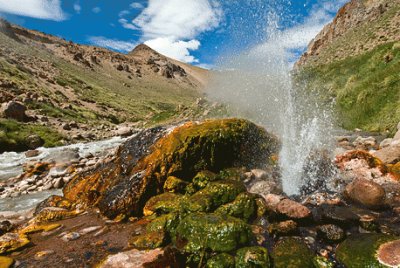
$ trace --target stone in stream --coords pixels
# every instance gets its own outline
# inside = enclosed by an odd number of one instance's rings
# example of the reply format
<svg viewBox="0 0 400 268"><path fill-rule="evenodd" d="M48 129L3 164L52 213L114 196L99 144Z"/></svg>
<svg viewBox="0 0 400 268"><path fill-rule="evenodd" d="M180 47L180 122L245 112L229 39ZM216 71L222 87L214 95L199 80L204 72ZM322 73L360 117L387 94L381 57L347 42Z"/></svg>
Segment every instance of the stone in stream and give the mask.
<svg viewBox="0 0 400 268"><path fill-rule="evenodd" d="M128 215L140 215L145 202L151 197L162 191L166 180L170 175L190 181L199 171L206 170L218 172L223 169L229 167L263 168L268 164L268 159L279 150L279 145L277 138L249 121L236 119L226 119L222 120L212 120L201 123L188 123L175 129L169 134L164 137L165 129L158 128L144 131L131 139L121 146L115 160L100 166L91 171L75 176L64 188L64 197L87 207L89 207L96 203L102 214L110 218L114 218L121 214Z"/></svg>
<svg viewBox="0 0 400 268"><path fill-rule="evenodd" d="M314 256L311 251L304 242L299 239L291 237L285 237L278 241L273 250L272 256L274 263L274 268L310 268L314 267L313 260Z"/></svg>
<svg viewBox="0 0 400 268"><path fill-rule="evenodd" d="M266 248L262 247L245 247L247 248L243 248L239 249L236 253L235 262L235 267L240 268L256 268L269 267L270 265L270 261L268 251Z"/></svg>
<svg viewBox="0 0 400 268"><path fill-rule="evenodd" d="M319 236L327 242L337 242L341 241L345 238L345 234L343 230L339 227L335 225L331 224L326 224L328 225L323 225L318 227L317 229L318 233Z"/></svg>
<svg viewBox="0 0 400 268"><path fill-rule="evenodd" d="M336 258L348 268L369 267L400 267L400 241L397 237L380 234L363 234L351 236L339 245L336 252Z"/></svg>
<svg viewBox="0 0 400 268"><path fill-rule="evenodd" d="M289 199L284 199L278 203L275 209L276 212L291 219L297 219L295 220L303 219L307 218L311 216L311 211L306 207L296 202Z"/></svg>
<svg viewBox="0 0 400 268"><path fill-rule="evenodd" d="M357 179L348 185L347 185L344 193L346 197L352 201L362 205L369 208L374 209L379 208L383 206L385 202L386 194L384 188L378 184L364 179Z"/></svg>

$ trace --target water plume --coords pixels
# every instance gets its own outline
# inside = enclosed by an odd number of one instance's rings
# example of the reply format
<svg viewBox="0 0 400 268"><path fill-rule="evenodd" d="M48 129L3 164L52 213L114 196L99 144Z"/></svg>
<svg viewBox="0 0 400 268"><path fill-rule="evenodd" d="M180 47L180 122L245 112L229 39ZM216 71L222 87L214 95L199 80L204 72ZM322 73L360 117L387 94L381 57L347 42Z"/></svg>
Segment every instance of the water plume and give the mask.
<svg viewBox="0 0 400 268"><path fill-rule="evenodd" d="M265 28L263 35L254 40L255 44L242 51L222 58L217 67L208 89L209 97L225 104L232 115L248 118L262 125L279 136L282 142L282 149L280 155L280 167L284 191L289 195L295 195L300 194L300 190L317 181L316 177L305 176L306 165L310 166L310 155L318 150L329 149L333 129L331 111L325 106L320 105L319 98L312 92L303 91L300 85L294 85L292 77L293 54L290 48L296 47L290 35L296 34L301 37L302 26L295 26L289 31L281 31L280 22L285 19L285 10L277 9L273 5L261 6L261 1L254 1L260 4L259 8L265 7L260 11L265 17L260 22ZM247 35L241 31L243 39Z"/></svg>

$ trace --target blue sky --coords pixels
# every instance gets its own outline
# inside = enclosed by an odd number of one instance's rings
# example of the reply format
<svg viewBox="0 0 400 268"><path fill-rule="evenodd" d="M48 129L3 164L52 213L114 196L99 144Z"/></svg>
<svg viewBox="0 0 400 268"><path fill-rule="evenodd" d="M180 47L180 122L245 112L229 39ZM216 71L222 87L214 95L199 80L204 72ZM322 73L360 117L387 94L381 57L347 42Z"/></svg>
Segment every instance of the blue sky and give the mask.
<svg viewBox="0 0 400 268"><path fill-rule="evenodd" d="M333 17L346 0L249 0L245 1L233 0L89 0L0 0L0 15L10 21L28 28L52 34L78 43L95 45L126 53L138 44L145 43L163 54L182 61L201 66L212 66L221 58L233 53L239 53L249 47L266 42L274 34L279 33L278 41L290 52L299 55L306 47L308 43Z"/></svg>

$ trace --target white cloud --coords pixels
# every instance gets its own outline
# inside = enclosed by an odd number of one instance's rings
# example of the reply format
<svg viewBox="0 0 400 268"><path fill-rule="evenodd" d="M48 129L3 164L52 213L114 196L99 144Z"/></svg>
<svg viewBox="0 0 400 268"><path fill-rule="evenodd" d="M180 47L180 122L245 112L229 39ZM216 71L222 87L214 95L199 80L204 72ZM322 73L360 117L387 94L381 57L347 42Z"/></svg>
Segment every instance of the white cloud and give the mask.
<svg viewBox="0 0 400 268"><path fill-rule="evenodd" d="M0 0L0 12L29 17L48 20L61 21L66 19L66 16L63 11L61 7L61 0Z"/></svg>
<svg viewBox="0 0 400 268"><path fill-rule="evenodd" d="M196 58L190 54L193 51L197 50L201 45L197 37L204 32L217 28L222 20L223 14L222 10L215 0L198 0L194 1L180 0L149 0L147 8L141 7L145 9L135 18L131 21L121 18L119 21L124 28L134 30L138 30L142 32L142 39L145 43L161 53L175 59L190 63L199 62ZM138 3L132 3L131 8L139 8Z"/></svg>
<svg viewBox="0 0 400 268"><path fill-rule="evenodd" d="M97 13L96 14L101 12L101 8L99 7L94 7L92 10L93 13Z"/></svg>
<svg viewBox="0 0 400 268"><path fill-rule="evenodd" d="M175 59L181 61L188 63L197 63L198 61L194 56L190 55L190 51L196 50L200 47L200 43L198 40L182 41L175 41L172 39L165 37L160 37L158 38L149 40L145 42L145 44L162 54Z"/></svg>
<svg viewBox="0 0 400 268"><path fill-rule="evenodd" d="M81 10L82 9L80 4L78 3L80 2L78 2L74 4L73 7L76 13L79 14L80 14Z"/></svg>
<svg viewBox="0 0 400 268"><path fill-rule="evenodd" d="M144 7L144 5L142 3L134 2L130 5L131 8L136 9L143 9Z"/></svg>
<svg viewBox="0 0 400 268"><path fill-rule="evenodd" d="M105 37L99 36L93 36L88 38L88 41L92 44L110 49L122 52L128 52L135 48L137 45L137 43L113 39L109 39Z"/></svg>

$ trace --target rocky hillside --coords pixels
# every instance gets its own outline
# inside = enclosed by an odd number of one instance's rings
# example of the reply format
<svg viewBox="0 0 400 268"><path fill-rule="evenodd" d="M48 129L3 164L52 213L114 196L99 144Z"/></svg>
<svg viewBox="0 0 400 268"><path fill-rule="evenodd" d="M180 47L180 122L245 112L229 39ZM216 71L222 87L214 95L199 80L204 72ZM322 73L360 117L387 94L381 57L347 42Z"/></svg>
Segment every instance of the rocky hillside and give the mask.
<svg viewBox="0 0 400 268"><path fill-rule="evenodd" d="M124 122L129 128L202 117L209 113L210 107L201 99L202 91L208 75L206 70L175 61L160 54L145 45L140 45L128 54L117 53L98 47L78 45L56 37L39 32L26 29L0 20L0 100L2 104L0 124L0 151L13 150L23 150L44 142L46 146L57 145L62 139L66 143L89 140L99 139L130 131L120 126Z"/></svg>
<svg viewBox="0 0 400 268"><path fill-rule="evenodd" d="M352 0L340 9L335 19L322 30L310 44L307 51L295 65L297 82L306 86L307 89L317 91L326 100L335 99L339 115L339 120L346 129L360 128L371 131L387 131L394 132L397 123L400 119L400 77L398 73L400 65L400 1L384 0Z"/></svg>

